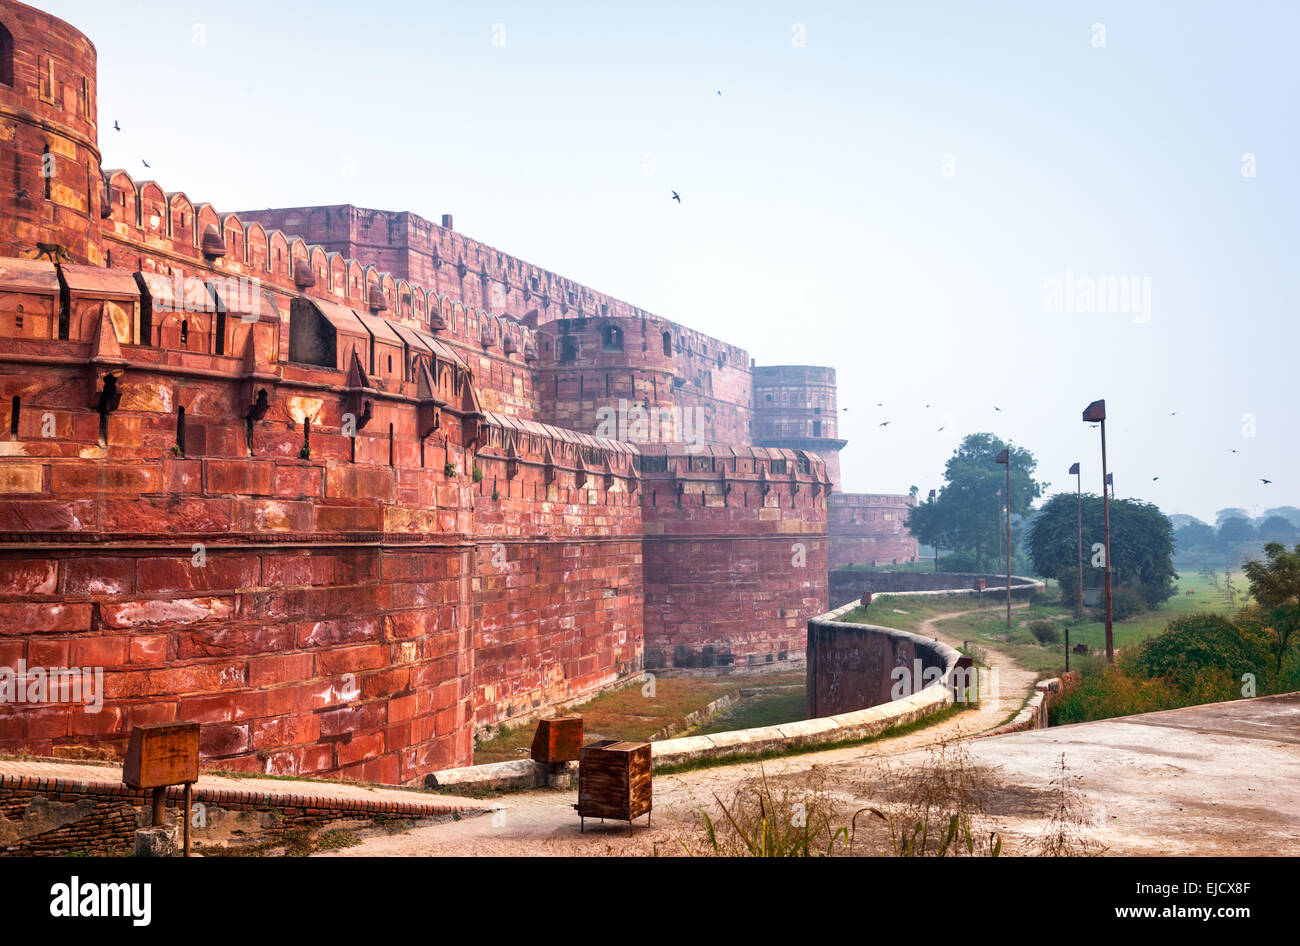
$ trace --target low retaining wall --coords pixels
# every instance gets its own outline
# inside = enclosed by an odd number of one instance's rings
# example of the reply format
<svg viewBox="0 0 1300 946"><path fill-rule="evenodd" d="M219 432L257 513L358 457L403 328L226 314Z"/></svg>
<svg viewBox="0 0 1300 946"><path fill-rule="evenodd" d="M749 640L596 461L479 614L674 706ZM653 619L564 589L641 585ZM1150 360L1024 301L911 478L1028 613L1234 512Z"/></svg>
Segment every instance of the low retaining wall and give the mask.
<svg viewBox="0 0 1300 946"><path fill-rule="evenodd" d="M849 710L848 701L838 694L833 701L825 696L819 706L835 705L841 712L779 725L665 740L651 744L653 762L658 767L721 757L756 755L766 752L867 738L894 727L916 721L941 710L954 702L954 680L960 653L947 645L904 631L867 625L845 623L838 620L856 608L856 601L808 621L809 680L816 678L814 651L819 640L847 635L874 640L872 651L906 656L908 662L881 668L886 681L885 693L890 685L889 672L893 666L906 666L911 672L914 660L920 659L923 670L931 668L937 678L908 697Z"/></svg>
<svg viewBox="0 0 1300 946"><path fill-rule="evenodd" d="M103 781L0 774L0 856L45 856L129 854L133 850L135 831L150 824L150 790L131 790L120 782L120 769L110 768ZM321 794L204 789L201 776L192 793L194 805L203 805L206 822L215 828L228 821L259 835L275 837L295 827L318 827L335 821L386 818L426 819L469 810L460 804L414 795L411 801L345 799L328 796L330 786L321 784ZM176 786L165 790L168 823L182 823L183 787ZM191 837L200 842L207 840L208 831L196 828Z"/></svg>
<svg viewBox="0 0 1300 946"><path fill-rule="evenodd" d="M1006 575L986 573L948 573L878 572L841 569L831 571L829 581L829 601L843 603L860 599L864 593L882 594L979 595L974 586L982 579L986 584L985 596L1000 594L1005 595ZM1011 582L1012 597L1024 597L1045 590L1045 584L1035 579L1012 575Z"/></svg>
<svg viewBox="0 0 1300 946"><path fill-rule="evenodd" d="M1026 702L1024 706L1010 722L982 734L983 737L1043 728L1047 728L1049 724L1048 711L1051 700L1077 685L1080 680L1080 671L1067 671L1059 677L1048 678L1035 684L1035 691Z"/></svg>

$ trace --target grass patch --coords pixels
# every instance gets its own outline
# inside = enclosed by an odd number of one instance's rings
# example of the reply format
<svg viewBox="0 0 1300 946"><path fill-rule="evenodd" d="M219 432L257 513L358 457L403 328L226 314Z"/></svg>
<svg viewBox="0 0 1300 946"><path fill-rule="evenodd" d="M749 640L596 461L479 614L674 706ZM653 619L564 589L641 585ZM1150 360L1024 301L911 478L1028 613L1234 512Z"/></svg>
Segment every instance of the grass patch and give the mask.
<svg viewBox="0 0 1300 946"><path fill-rule="evenodd" d="M706 735L728 731L762 727L806 719L807 695L805 686L791 689L771 689L752 696L742 697L738 703L707 721L699 727L685 732L680 735Z"/></svg>
<svg viewBox="0 0 1300 946"><path fill-rule="evenodd" d="M643 741L662 728L700 709L728 693L741 688L763 690L806 682L806 672L800 670L757 674L731 673L702 676L655 676L652 696L643 695L647 685L639 678L624 687L602 693L583 704L564 710L564 715L582 715L584 744L599 739ZM474 764L515 760L528 757L537 721L529 720L512 727L506 722L495 738L477 742L474 755Z"/></svg>
<svg viewBox="0 0 1300 946"><path fill-rule="evenodd" d="M1048 676L1061 672L1065 665L1065 641L1044 646L1037 641L1030 627L1034 621L1051 621L1063 634L1068 626L1071 648L1082 642L1092 651L1104 650L1104 622L1089 620L1076 622L1070 609L1062 606L1056 594L1042 594L1025 603L1013 599L1012 628L1006 628L1005 600L989 590L983 597L917 598L877 595L867 612L855 607L842 621L865 623L919 633L925 620L969 609L972 613L942 621L941 630L946 636L992 646L1020 665ZM1170 621L1197 612L1227 613L1233 608L1221 581L1217 583L1195 573L1182 575L1176 583L1176 594L1156 609L1113 624L1116 649L1132 645L1162 632ZM1247 586L1243 576L1233 575L1237 606L1241 603L1240 591ZM1077 668L1080 657L1071 654L1071 668Z"/></svg>

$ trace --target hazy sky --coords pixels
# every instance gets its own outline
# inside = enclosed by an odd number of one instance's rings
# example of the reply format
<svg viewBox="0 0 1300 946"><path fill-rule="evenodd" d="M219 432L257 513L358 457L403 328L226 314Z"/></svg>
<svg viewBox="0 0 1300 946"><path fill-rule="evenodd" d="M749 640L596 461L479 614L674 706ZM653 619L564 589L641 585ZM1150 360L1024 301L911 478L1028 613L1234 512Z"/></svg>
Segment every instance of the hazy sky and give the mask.
<svg viewBox="0 0 1300 946"><path fill-rule="evenodd" d="M832 364L838 371L845 489L876 492L934 488L960 434L986 429L1033 450L1041 478L1072 489L1066 467L1084 460L1085 488L1100 489L1099 435L1079 419L1090 399L1107 398L1109 455L1119 493L1212 520L1218 507L1300 504L1297 434L1297 84L1300 4L1074 3L392 3L213 3L53 0L37 3L87 33L99 50L103 161L225 210L340 202L454 218L461 232L747 349L760 364ZM1071 278L1076 293L1107 279L1136 280L1126 312L1086 312L1086 295L1055 306L1049 290Z"/></svg>

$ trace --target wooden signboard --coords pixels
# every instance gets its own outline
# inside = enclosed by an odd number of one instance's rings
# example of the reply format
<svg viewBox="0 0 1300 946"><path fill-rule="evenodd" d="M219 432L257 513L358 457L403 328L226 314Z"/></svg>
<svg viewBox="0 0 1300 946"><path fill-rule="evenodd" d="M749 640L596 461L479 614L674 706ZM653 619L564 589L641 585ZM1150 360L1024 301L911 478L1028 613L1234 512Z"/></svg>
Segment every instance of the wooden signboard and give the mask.
<svg viewBox="0 0 1300 946"><path fill-rule="evenodd" d="M649 815L652 808L651 744L602 740L581 749L579 759L579 800L576 806L581 820L581 830L585 830L585 817L613 818L630 822L643 814Z"/></svg>
<svg viewBox="0 0 1300 946"><path fill-rule="evenodd" d="M199 758L199 724L194 722L148 724L135 727L132 731L123 769L123 782L132 789L150 789L197 781Z"/></svg>
<svg viewBox="0 0 1300 946"><path fill-rule="evenodd" d="M581 717L558 717L540 720L531 747L531 757L534 761L545 764L569 762L578 759L583 735L583 722Z"/></svg>

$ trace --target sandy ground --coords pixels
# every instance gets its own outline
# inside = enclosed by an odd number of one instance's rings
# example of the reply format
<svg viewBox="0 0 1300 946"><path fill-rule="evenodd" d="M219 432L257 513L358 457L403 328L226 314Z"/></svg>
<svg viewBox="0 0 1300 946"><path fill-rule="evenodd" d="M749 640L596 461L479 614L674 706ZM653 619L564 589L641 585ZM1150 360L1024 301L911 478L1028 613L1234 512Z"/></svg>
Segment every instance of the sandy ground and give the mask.
<svg viewBox="0 0 1300 946"><path fill-rule="evenodd" d="M690 839L698 833L700 808L717 809L714 797L729 798L738 785L762 776L775 780L796 780L815 768L834 774L838 792L849 805L863 796L847 787L868 760L904 755L945 740L958 739L998 727L1018 711L1032 691L1037 676L990 649L990 669L996 670L996 685L986 692L977 709L965 711L927 728L862 746L812 753L758 763L743 763L655 777L654 785L655 807L648 826L643 818L630 829L625 823L587 821L586 834L580 834L576 811L577 790L513 793L501 796L490 815L415 828L405 833L366 837L360 846L324 853L320 856L380 856L477 855L520 856L681 853L680 839ZM942 622L971 612L961 611L926 620L917 632L957 647L963 643L941 632Z"/></svg>
<svg viewBox="0 0 1300 946"><path fill-rule="evenodd" d="M854 812L883 802L887 784L931 770L938 743L962 754L987 790L981 826L1002 836L1006 854L1032 854L1052 831L1050 815L1060 807L1064 783L1073 833L1086 844L1074 852L1111 855L1293 855L1300 838L1300 693L1204 706L983 738L966 738L997 727L1022 706L1036 676L990 649L990 659L998 671L998 692L976 710L960 713L928 728L857 747L655 777L652 824L588 821L585 835L579 833L575 791L542 791L503 795L489 815L417 827L404 833L366 837L360 845L322 856L459 856L678 855L703 839L700 809L717 814L719 799L730 800L738 786L761 777L778 790L819 785L836 802L846 824ZM872 855L889 849L883 827L866 816L854 852ZM951 614L929 620L920 632L954 644L939 627Z"/></svg>

